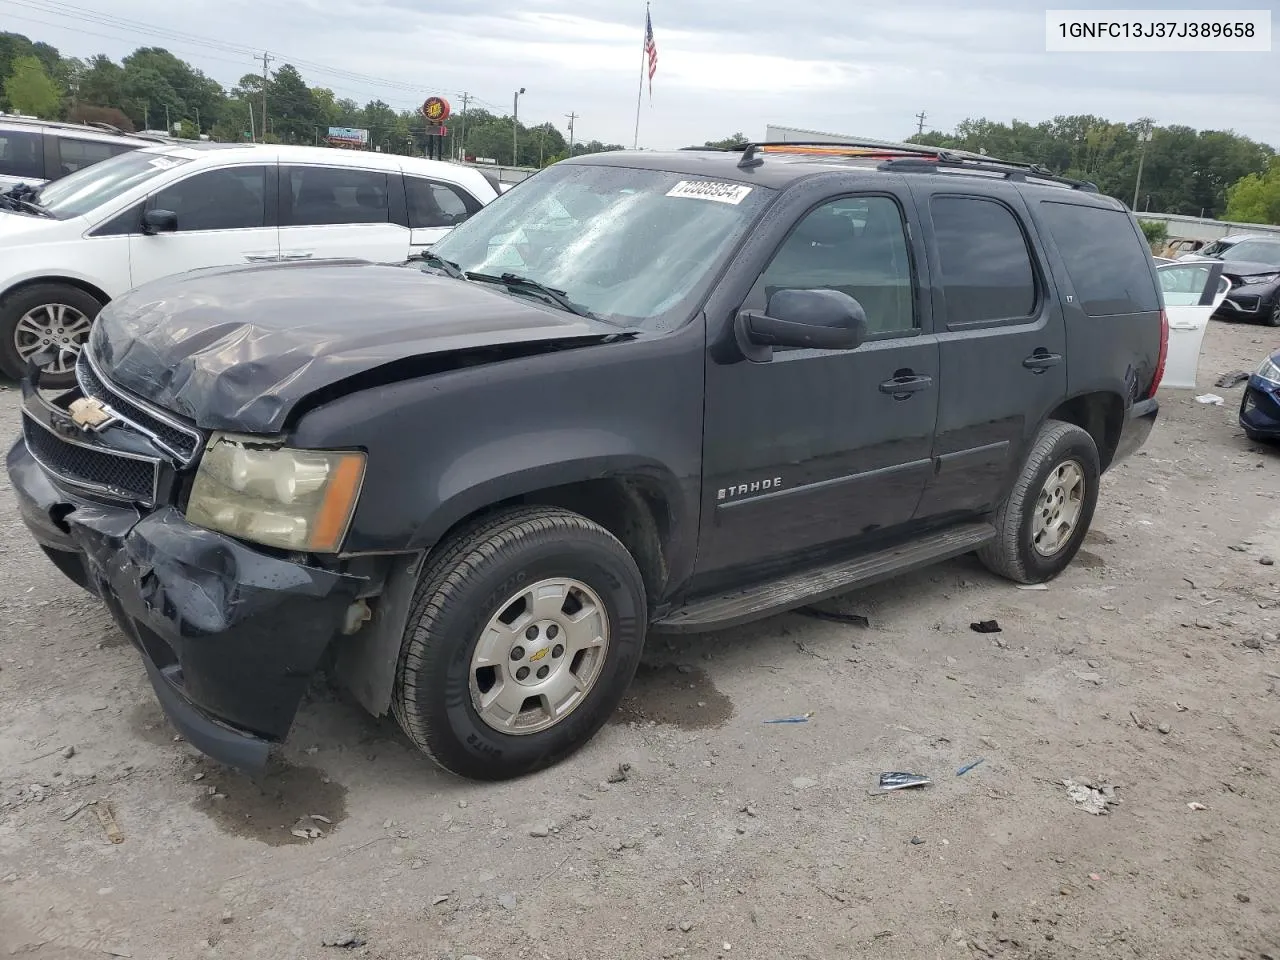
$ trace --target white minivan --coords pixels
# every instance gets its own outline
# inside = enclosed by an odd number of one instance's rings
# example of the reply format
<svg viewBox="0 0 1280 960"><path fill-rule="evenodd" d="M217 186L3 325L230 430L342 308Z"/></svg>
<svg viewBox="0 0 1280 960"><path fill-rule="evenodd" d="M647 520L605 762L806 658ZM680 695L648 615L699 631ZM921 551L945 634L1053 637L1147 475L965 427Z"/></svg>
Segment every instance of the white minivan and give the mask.
<svg viewBox="0 0 1280 960"><path fill-rule="evenodd" d="M355 258L380 262L401 262L437 241L453 227L499 196L496 181L475 169L446 162L360 151L272 145L194 143L144 148L114 157L45 186L34 196L0 196L0 373L18 379L32 362L40 368L43 386L59 387L72 384L77 355L100 308L110 300L147 281L200 268L262 262Z"/></svg>

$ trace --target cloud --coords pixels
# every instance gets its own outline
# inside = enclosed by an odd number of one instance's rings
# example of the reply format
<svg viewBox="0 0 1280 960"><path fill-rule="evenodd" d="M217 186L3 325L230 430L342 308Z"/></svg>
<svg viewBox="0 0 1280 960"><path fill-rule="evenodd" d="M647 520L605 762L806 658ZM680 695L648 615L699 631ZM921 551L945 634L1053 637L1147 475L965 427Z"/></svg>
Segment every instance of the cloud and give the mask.
<svg viewBox="0 0 1280 960"><path fill-rule="evenodd" d="M770 122L892 139L914 132L916 112L927 111L929 128L948 129L967 117L1036 121L1060 114L1093 114L1124 122L1148 115L1159 123L1236 131L1280 146L1280 115L1274 110L1273 54L1049 54L1044 51L1044 4L1020 0L983 0L977 5L930 3L871 7L825 0L655 0L652 16L660 60L650 105L647 89L641 99L641 145L663 148L698 143L737 131L759 137ZM524 86L519 111L524 122L550 121L564 128L566 113L578 113L578 136L631 144L640 76L644 5L634 0L458 0L447 6L415 0L221 0L184 0L180 22L167 0L74 0L77 6L233 45L261 44L283 59L294 58L307 81L361 101L379 98L398 108L414 107L428 94L441 93L455 101L464 90L488 108L508 113L514 89ZM170 40L68 15L42 14L0 0L0 13L16 28L80 57L101 51L117 58L139 45L165 45L228 86L257 68L249 53ZM1196 8L1194 0L1166 0L1164 6ZM42 18L46 25L23 22L22 15Z"/></svg>

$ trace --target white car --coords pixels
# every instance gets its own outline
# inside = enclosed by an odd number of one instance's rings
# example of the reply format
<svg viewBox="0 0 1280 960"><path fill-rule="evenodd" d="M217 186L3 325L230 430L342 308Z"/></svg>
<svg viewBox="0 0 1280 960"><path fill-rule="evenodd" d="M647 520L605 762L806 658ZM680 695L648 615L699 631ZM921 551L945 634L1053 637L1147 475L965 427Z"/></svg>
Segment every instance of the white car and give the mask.
<svg viewBox="0 0 1280 960"><path fill-rule="evenodd" d="M33 200L0 199L0 373L18 379L31 362L42 369L41 385L60 388L73 382L76 357L101 306L132 288L156 279L206 267L272 262L349 258L398 263L431 245L500 193L495 180L480 171L452 163L392 155L311 147L193 143L148 147L118 156L44 186Z"/></svg>
<svg viewBox="0 0 1280 960"><path fill-rule="evenodd" d="M124 152L132 151L169 138L134 135L103 126L42 121L35 118L0 114L0 191L21 183L35 187L60 178Z"/></svg>

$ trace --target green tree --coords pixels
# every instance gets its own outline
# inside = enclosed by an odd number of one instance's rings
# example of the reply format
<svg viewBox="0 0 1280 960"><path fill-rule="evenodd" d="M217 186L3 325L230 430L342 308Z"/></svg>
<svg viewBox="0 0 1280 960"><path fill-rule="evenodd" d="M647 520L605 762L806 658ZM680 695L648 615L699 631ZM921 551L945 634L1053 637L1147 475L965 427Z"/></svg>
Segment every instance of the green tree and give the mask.
<svg viewBox="0 0 1280 960"><path fill-rule="evenodd" d="M61 91L46 71L40 59L34 56L24 56L16 59L13 63L11 72L4 84L5 98L17 111L47 119L56 118L61 106Z"/></svg>
<svg viewBox="0 0 1280 960"><path fill-rule="evenodd" d="M275 132L282 142L310 144L316 142L317 128L321 122L321 113L311 90L303 80L296 68L289 64L285 64L275 72L268 90L268 108Z"/></svg>
<svg viewBox="0 0 1280 960"><path fill-rule="evenodd" d="M1249 174L1239 180L1227 190L1228 199L1225 218L1237 222L1264 224L1280 224L1280 156L1271 156L1266 172Z"/></svg>
<svg viewBox="0 0 1280 960"><path fill-rule="evenodd" d="M728 149L746 143L748 139L740 132L736 132L729 137L722 140L712 141L706 141L702 146L715 149Z"/></svg>

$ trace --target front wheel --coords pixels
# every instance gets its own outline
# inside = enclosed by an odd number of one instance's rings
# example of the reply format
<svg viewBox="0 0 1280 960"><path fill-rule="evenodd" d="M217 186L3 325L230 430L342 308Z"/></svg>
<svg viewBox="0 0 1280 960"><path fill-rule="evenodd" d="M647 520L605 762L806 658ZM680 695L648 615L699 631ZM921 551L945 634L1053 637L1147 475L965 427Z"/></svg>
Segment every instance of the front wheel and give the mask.
<svg viewBox="0 0 1280 960"><path fill-rule="evenodd" d="M413 744L447 770L473 779L500 780L521 776L557 763L591 739L617 707L636 671L647 627L646 593L638 568L624 546L601 526L565 509L533 507L503 511L454 536L423 573L408 622L397 671L392 709Z"/></svg>
<svg viewBox="0 0 1280 960"><path fill-rule="evenodd" d="M41 369L41 387L62 389L74 384L76 362L102 304L96 297L76 287L61 283L41 283L24 288L0 300L0 371L17 380L25 375L28 363L32 361Z"/></svg>
<svg viewBox="0 0 1280 960"><path fill-rule="evenodd" d="M1264 317L1263 324L1272 327L1280 327L1280 299L1279 297L1268 313Z"/></svg>
<svg viewBox="0 0 1280 960"><path fill-rule="evenodd" d="M993 520L997 533L996 539L978 550L979 559L993 572L1021 583L1040 583L1056 577L1074 558L1090 525L1098 496L1100 473L1099 453L1090 434L1076 425L1051 420L1042 427L1033 444L1019 476L1006 500L1000 505Z"/></svg>

